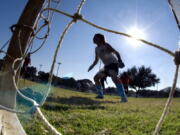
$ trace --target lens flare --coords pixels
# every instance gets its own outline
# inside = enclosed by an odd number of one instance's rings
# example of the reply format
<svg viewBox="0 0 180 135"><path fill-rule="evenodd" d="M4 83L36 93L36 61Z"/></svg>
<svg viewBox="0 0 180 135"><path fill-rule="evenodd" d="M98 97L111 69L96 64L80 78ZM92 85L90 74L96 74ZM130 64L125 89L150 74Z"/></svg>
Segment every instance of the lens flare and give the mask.
<svg viewBox="0 0 180 135"><path fill-rule="evenodd" d="M144 30L135 26L130 28L129 28L127 33L132 36L132 38L128 38L128 42L135 47L137 47L140 43L141 42L136 39L144 39L145 37L145 35Z"/></svg>

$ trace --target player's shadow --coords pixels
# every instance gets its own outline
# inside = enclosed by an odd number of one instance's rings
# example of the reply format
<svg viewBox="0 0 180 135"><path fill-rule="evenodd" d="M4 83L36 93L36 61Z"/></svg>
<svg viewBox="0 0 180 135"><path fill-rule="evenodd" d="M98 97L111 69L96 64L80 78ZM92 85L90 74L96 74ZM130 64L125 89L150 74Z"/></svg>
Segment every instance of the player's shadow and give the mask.
<svg viewBox="0 0 180 135"><path fill-rule="evenodd" d="M72 109L87 109L92 110L101 109L105 109L105 106L101 104L104 103L113 103L109 101L94 100L90 98L86 97L81 97L74 96L70 97L48 97L46 101L47 101L45 105L43 107L44 109L49 110L60 111L64 111Z"/></svg>

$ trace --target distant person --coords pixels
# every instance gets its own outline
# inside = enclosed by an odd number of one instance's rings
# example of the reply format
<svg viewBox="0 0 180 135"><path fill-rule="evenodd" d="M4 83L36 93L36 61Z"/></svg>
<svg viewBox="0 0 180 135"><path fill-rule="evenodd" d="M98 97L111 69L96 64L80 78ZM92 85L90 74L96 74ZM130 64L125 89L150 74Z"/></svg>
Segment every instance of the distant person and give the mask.
<svg viewBox="0 0 180 135"><path fill-rule="evenodd" d="M130 79L129 75L125 72L120 78L121 81L124 87L126 93L127 95L129 91L128 88L129 84L131 79Z"/></svg>
<svg viewBox="0 0 180 135"><path fill-rule="evenodd" d="M31 55L32 54L28 53L24 60L24 61L21 71L21 76L23 76L27 71L28 66L31 64Z"/></svg>
<svg viewBox="0 0 180 135"><path fill-rule="evenodd" d="M102 89L100 80L106 76L110 76L112 80L115 84L117 88L118 92L118 93L121 97L121 101L119 102L127 102L127 98L125 93L124 88L121 82L118 78L118 71L119 67L123 68L124 67L124 63L122 61L119 53L108 44L105 40L104 35L100 34L95 34L93 40L93 41L97 46L95 49L95 59L92 65L88 68L88 72L96 65L99 59L101 59L104 65L104 68L97 73L94 77L95 85L96 85L97 93L98 94L96 98L104 98L103 92Z"/></svg>

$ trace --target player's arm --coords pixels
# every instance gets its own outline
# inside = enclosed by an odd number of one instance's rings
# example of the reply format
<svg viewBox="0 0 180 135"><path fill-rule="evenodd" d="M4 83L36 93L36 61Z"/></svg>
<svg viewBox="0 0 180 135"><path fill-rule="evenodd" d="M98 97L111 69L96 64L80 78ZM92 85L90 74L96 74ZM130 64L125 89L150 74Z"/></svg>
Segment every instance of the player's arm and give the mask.
<svg viewBox="0 0 180 135"><path fill-rule="evenodd" d="M88 73L92 68L93 70L93 68L97 63L99 59L99 58L97 54L95 50L95 59L92 65L88 68Z"/></svg>
<svg viewBox="0 0 180 135"><path fill-rule="evenodd" d="M124 68L125 65L124 64L119 53L120 52L118 52L108 44L107 45L108 49L111 53L112 52L117 56L119 65L120 68Z"/></svg>
<svg viewBox="0 0 180 135"><path fill-rule="evenodd" d="M111 48L113 47L108 44L106 44L108 48L109 51L114 53L117 57L119 62L122 62L121 57L119 53L120 52L118 52L113 48Z"/></svg>

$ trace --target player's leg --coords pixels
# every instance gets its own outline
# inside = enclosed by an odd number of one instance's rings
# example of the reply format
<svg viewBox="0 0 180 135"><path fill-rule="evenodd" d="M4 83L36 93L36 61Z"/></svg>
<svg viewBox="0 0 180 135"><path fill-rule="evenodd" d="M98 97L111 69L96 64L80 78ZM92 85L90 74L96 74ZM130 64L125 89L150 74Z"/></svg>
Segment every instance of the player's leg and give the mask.
<svg viewBox="0 0 180 135"><path fill-rule="evenodd" d="M104 76L105 78L105 74L102 72L98 72L94 77L94 81L96 86L97 94L97 98L103 98L104 97L103 92L101 85L100 79L101 80Z"/></svg>
<svg viewBox="0 0 180 135"><path fill-rule="evenodd" d="M125 91L123 85L118 77L118 73L114 70L110 70L108 71L112 80L116 86L118 91L119 96L121 96L121 102L127 102L127 97L125 93Z"/></svg>

